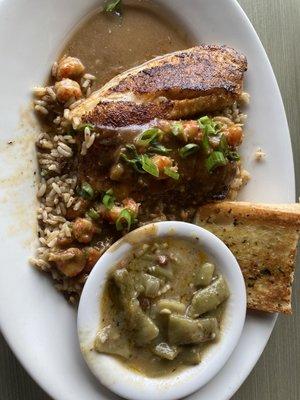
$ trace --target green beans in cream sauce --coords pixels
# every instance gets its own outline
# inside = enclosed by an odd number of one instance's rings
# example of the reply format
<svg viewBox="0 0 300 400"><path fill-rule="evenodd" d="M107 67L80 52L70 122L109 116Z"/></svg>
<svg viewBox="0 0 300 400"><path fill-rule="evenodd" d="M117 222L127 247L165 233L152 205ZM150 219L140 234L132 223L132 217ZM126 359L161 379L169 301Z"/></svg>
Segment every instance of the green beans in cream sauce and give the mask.
<svg viewBox="0 0 300 400"><path fill-rule="evenodd" d="M220 339L220 330L229 292L226 281L215 266L199 248L199 243L169 237L136 246L127 259L121 261L109 274L101 301L101 324L94 343L95 351L116 357L128 367L149 377L155 377L173 373L186 366L200 363L206 349L213 343Z"/></svg>

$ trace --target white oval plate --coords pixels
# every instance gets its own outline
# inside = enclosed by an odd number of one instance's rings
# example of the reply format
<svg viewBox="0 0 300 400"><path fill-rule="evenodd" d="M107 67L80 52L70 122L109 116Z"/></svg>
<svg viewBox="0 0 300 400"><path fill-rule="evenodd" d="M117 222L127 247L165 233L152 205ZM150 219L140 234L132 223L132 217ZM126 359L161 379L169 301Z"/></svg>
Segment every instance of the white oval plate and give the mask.
<svg viewBox="0 0 300 400"><path fill-rule="evenodd" d="M86 13L100 4L98 0L54 0L50 1L26 0L1 0L0 5L0 49L2 57L0 68L0 107L1 111L0 128L0 315L1 329L13 350L33 378L56 400L82 400L117 399L114 395L99 385L87 368L81 356L77 341L76 326L76 313L53 288L47 277L29 268L27 260L35 247L35 201L34 172L35 166L33 130L20 125L20 112L27 106L30 99L29 88L43 81L67 33ZM283 105L275 77L265 52L251 24L235 0L160 0L172 8L189 27L200 42L227 44L246 54L249 64L245 88L252 96L248 114L247 134L243 145L244 163L253 178L241 195L241 199L262 202L294 202L295 194L293 160L288 128ZM215 378L198 392L188 398L195 400L228 400L242 383L257 361L266 344L277 316L249 313L239 344L223 369ZM258 145L267 153L266 161L258 164L253 161L253 154Z"/></svg>

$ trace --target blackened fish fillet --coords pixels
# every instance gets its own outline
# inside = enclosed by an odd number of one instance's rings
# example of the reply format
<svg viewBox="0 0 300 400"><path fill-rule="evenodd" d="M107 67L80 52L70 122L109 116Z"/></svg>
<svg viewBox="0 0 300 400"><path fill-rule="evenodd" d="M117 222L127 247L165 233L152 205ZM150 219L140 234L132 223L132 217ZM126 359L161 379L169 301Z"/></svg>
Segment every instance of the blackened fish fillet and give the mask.
<svg viewBox="0 0 300 400"><path fill-rule="evenodd" d="M204 45L158 57L122 73L114 78L99 90L95 92L72 111L72 117L80 117L83 121L98 126L121 127L144 124L156 118L174 120L219 110L231 105L240 97L242 90L244 73L247 68L246 58L230 47L214 45Z"/></svg>

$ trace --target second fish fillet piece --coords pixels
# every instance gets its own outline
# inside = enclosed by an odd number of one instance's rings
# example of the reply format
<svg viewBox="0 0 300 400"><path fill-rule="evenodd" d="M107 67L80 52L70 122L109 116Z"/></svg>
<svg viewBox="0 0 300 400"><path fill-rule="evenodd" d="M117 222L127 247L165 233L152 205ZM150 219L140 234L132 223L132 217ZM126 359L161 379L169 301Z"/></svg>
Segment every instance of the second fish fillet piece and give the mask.
<svg viewBox="0 0 300 400"><path fill-rule="evenodd" d="M149 122L155 118L174 119L187 118L199 114L219 110L232 105L240 96L242 92L244 72L248 69L246 57L229 47L214 45L203 45L161 56L148 61L141 65L124 72L114 78L101 88L93 93L71 112L71 117L96 126L123 127L131 125L139 125Z"/></svg>

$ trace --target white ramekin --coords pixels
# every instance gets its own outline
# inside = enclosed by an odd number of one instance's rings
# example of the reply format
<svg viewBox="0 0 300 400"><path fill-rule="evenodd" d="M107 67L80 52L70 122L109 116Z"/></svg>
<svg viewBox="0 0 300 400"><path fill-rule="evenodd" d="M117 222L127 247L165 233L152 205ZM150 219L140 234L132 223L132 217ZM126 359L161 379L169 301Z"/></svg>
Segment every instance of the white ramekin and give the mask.
<svg viewBox="0 0 300 400"><path fill-rule="evenodd" d="M90 369L102 384L117 394L125 398L133 400L175 400L186 396L194 392L204 385L216 375L224 365L230 356L238 342L244 325L246 310L246 293L244 281L239 265L231 252L221 240L208 231L195 225L183 222L171 221L173 222L160 222L144 226L129 233L113 245L99 260L93 269L84 287L78 310L78 333L81 351ZM160 237L166 236L180 237L191 241L202 249L215 264L227 281L230 291L230 296L227 302L219 341L211 345L205 353L203 359L199 365L188 367L172 375L158 378L149 378L127 368L112 356L97 353L92 350L94 339L99 328L100 314L100 301L107 275L113 267L129 253L134 245Z"/></svg>

